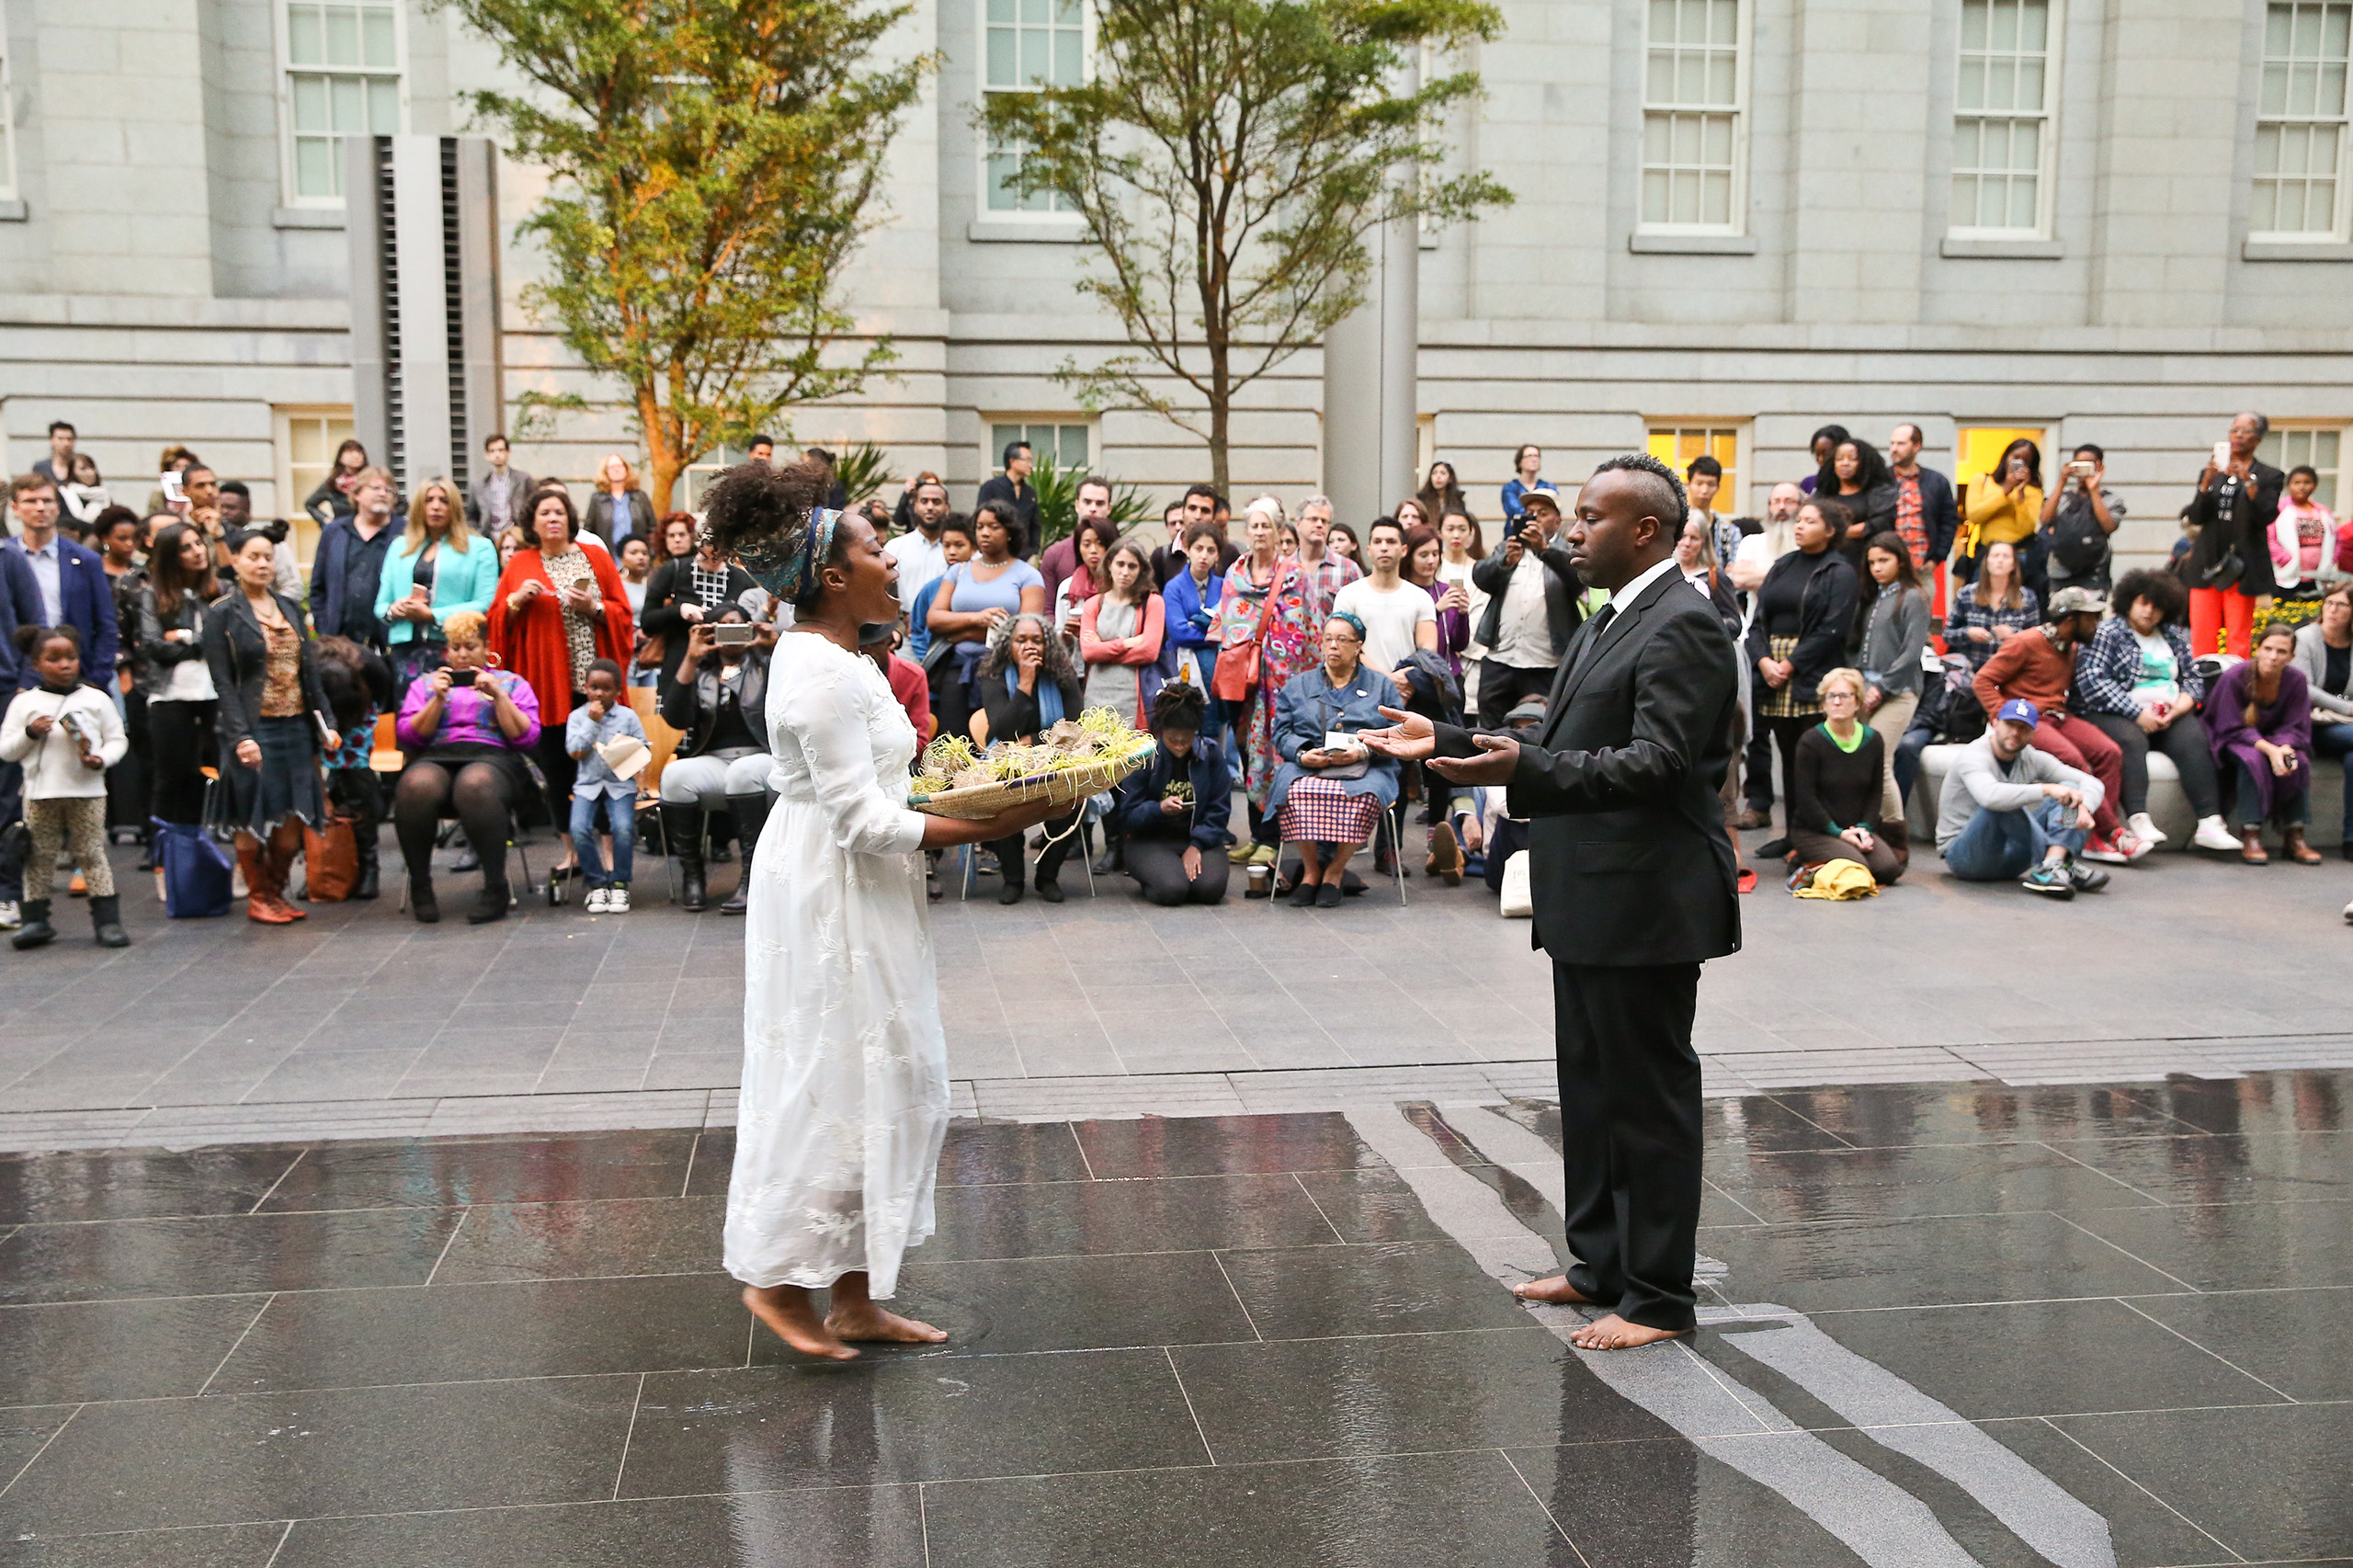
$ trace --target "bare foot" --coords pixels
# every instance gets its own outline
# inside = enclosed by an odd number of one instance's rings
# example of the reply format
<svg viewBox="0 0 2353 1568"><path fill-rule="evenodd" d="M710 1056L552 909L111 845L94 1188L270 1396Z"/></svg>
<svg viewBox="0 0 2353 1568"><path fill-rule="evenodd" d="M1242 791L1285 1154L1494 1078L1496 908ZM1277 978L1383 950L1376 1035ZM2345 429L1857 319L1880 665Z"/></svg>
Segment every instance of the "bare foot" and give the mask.
<svg viewBox="0 0 2353 1568"><path fill-rule="evenodd" d="M1513 1293L1522 1300L1549 1304L1572 1305L1586 1305L1596 1304L1571 1287L1564 1274L1540 1280L1527 1282L1512 1287Z"/></svg>
<svg viewBox="0 0 2353 1568"><path fill-rule="evenodd" d="M1570 1343L1577 1348L1590 1350L1609 1350L1631 1348L1668 1340L1688 1336L1693 1331L1670 1331L1630 1323L1614 1312L1577 1330L1570 1337Z"/></svg>
<svg viewBox="0 0 2353 1568"><path fill-rule="evenodd" d="M816 1358L841 1360L855 1358L860 1355L817 1319L806 1289L792 1286L746 1287L742 1293L743 1301L755 1316L795 1349Z"/></svg>
<svg viewBox="0 0 2353 1568"><path fill-rule="evenodd" d="M842 1340L916 1344L936 1344L947 1341L948 1334L926 1323L896 1315L870 1301L856 1307L836 1307L824 1321L824 1327Z"/></svg>

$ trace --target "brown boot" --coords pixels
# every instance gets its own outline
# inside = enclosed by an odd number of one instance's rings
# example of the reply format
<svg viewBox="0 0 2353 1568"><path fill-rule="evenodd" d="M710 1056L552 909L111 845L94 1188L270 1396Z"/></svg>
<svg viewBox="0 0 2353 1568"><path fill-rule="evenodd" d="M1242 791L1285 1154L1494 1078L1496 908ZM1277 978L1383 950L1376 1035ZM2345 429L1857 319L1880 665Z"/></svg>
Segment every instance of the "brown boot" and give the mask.
<svg viewBox="0 0 2353 1568"><path fill-rule="evenodd" d="M2283 830L2283 853L2299 864L2307 865L2318 865L2323 863L2324 857L2306 841L2304 829L2298 825L2290 825Z"/></svg>
<svg viewBox="0 0 2353 1568"><path fill-rule="evenodd" d="M2242 829L2241 858L2245 863L2253 865L2267 865L2270 858L2263 845L2259 825L2250 824Z"/></svg>
<svg viewBox="0 0 2353 1568"><path fill-rule="evenodd" d="M239 835L239 858L248 887L248 918L258 923L277 925L290 924L304 917L303 913L293 908L282 897L293 857L281 834L266 846L245 835ZM253 846L249 852L244 846L250 842Z"/></svg>

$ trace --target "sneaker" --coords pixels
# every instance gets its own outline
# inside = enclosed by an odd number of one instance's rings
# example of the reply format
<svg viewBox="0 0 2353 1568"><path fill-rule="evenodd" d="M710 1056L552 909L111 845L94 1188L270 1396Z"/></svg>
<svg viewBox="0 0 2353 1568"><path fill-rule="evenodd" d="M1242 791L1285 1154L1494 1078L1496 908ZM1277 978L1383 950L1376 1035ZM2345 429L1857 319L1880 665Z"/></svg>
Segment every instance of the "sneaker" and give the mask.
<svg viewBox="0 0 2353 1568"><path fill-rule="evenodd" d="M588 890L583 903L584 912L591 914L608 913L608 892L604 887L597 887Z"/></svg>
<svg viewBox="0 0 2353 1568"><path fill-rule="evenodd" d="M2202 818L2198 822L2191 842L2196 848L2235 853L2241 846L2238 838L2231 833L2219 814Z"/></svg>
<svg viewBox="0 0 2353 1568"><path fill-rule="evenodd" d="M2110 880L2109 873L2097 869L2071 858L2065 864L2066 875L2073 889L2078 892L2090 893L2104 891Z"/></svg>
<svg viewBox="0 0 2353 1568"><path fill-rule="evenodd" d="M630 890L626 884L617 884L607 889L606 913L613 915L624 915L630 913L631 908Z"/></svg>
<svg viewBox="0 0 2353 1568"><path fill-rule="evenodd" d="M2033 868L2020 878L2020 885L2030 892L2064 901L2075 897L2075 888L2064 865L2046 861Z"/></svg>
<svg viewBox="0 0 2353 1568"><path fill-rule="evenodd" d="M2134 837L2152 846L2167 842L2169 836L2159 829L2146 812L2133 812L2126 824Z"/></svg>
<svg viewBox="0 0 2353 1568"><path fill-rule="evenodd" d="M1276 863L1277 856L1276 846L1264 844L1253 844L1251 858L1251 864L1272 866Z"/></svg>
<svg viewBox="0 0 2353 1568"><path fill-rule="evenodd" d="M20 904L15 901L0 901L0 930L12 931L20 928L22 922Z"/></svg>
<svg viewBox="0 0 2353 1568"><path fill-rule="evenodd" d="M1228 852L1230 864L1246 866L1252 863L1256 846L1249 841L1241 841L1231 846Z"/></svg>
<svg viewBox="0 0 2353 1568"><path fill-rule="evenodd" d="M2120 865L2129 863L2130 857L2115 844L2097 835L2089 835L2079 855L2080 858L2104 863Z"/></svg>
<svg viewBox="0 0 2353 1568"><path fill-rule="evenodd" d="M2120 834L2114 842L2116 847L2128 864L2137 862L2146 858L2154 848L2154 843L2132 833L2125 832Z"/></svg>
<svg viewBox="0 0 2353 1568"><path fill-rule="evenodd" d="M1740 831L1751 831L1768 827L1772 824L1769 808L1762 809L1751 806L1744 809L1733 819L1733 827Z"/></svg>

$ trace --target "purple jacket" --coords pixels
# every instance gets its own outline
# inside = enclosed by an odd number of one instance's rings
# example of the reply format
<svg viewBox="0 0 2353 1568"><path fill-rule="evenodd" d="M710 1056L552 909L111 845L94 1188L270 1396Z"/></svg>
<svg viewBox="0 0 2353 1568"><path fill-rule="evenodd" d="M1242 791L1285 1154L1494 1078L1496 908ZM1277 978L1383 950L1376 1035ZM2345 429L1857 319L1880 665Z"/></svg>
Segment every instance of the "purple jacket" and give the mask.
<svg viewBox="0 0 2353 1568"><path fill-rule="evenodd" d="M2271 815L2277 799L2291 800L2309 791L2311 781L2312 708L2308 684L2302 672L2291 665L2282 671L2277 700L2267 706L2256 706L2255 725L2245 723L2245 713L2256 671L2251 660L2227 668L2212 684L2202 710L2217 767L2227 778L2235 773L2234 764L2243 763L2255 780L2258 804L2264 816ZM2293 747L2299 756L2296 769L2285 778L2275 777L2269 763L2256 747L2256 739Z"/></svg>
<svg viewBox="0 0 2353 1568"><path fill-rule="evenodd" d="M452 687L447 698L439 722L431 739L420 739L414 728L415 719L434 697L434 681L428 675L411 683L396 721L395 736L403 751L414 753L449 744L478 744L520 750L532 746L540 737L541 727L539 699L528 682L512 673L484 671L481 677L506 682L512 700L529 722L524 733L510 740L496 725L491 699L477 687Z"/></svg>

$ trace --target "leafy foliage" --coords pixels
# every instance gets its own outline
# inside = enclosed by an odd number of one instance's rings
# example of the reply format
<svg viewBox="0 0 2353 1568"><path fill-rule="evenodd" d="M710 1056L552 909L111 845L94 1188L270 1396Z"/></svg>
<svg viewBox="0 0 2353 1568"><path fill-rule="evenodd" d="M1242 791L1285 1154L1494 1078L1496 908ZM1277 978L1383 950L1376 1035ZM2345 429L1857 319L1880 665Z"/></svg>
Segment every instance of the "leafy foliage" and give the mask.
<svg viewBox="0 0 2353 1568"><path fill-rule="evenodd" d="M1037 494L1040 547L1070 535L1075 528L1077 487L1091 472L1083 466L1058 467L1050 454L1040 453L1029 482ZM1133 523L1151 515L1151 499L1136 487L1114 480L1110 517L1124 531Z"/></svg>
<svg viewBox="0 0 2353 1568"><path fill-rule="evenodd" d="M874 497L894 472L888 452L871 443L862 441L837 456L834 466L835 476L846 490L849 506L853 508Z"/></svg>

